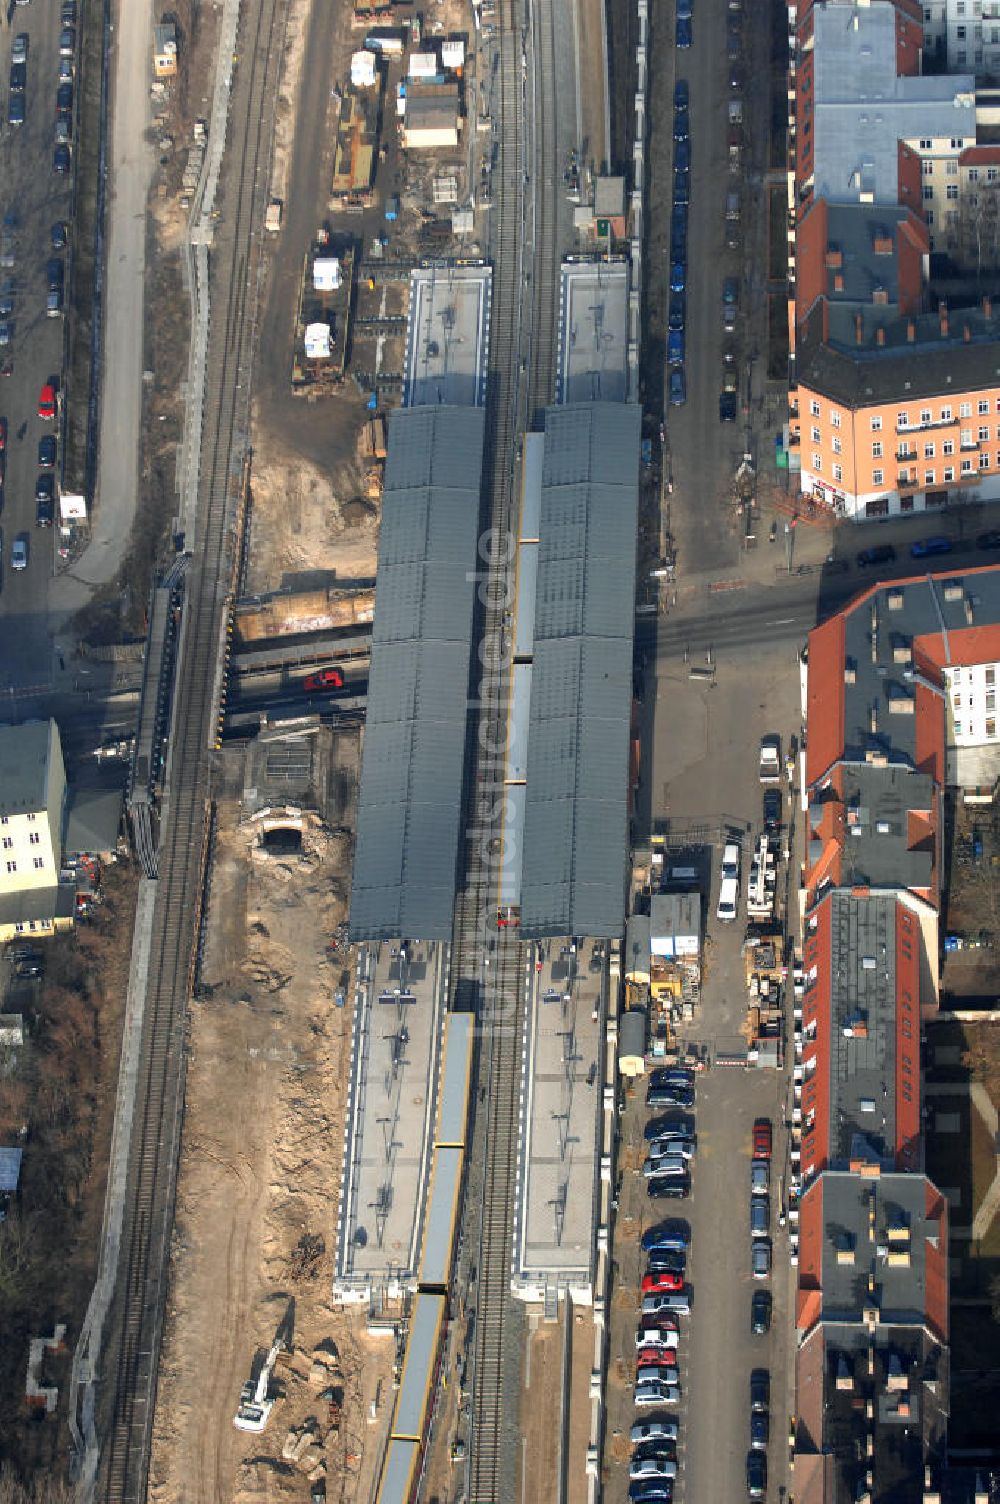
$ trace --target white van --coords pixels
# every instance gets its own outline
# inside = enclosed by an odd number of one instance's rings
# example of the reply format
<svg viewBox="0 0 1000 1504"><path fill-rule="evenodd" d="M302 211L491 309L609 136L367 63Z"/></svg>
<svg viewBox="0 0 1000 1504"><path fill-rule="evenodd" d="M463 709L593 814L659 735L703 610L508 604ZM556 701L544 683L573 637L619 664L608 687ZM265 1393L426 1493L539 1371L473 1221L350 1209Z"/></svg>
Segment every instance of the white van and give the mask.
<svg viewBox="0 0 1000 1504"><path fill-rule="evenodd" d="M721 868L721 875L722 879L731 878L740 879L740 847L735 843L727 843L724 849Z"/></svg>
<svg viewBox="0 0 1000 1504"><path fill-rule="evenodd" d="M717 909L717 917L720 921L729 922L736 919L739 900L739 883L737 878L727 877L722 879Z"/></svg>

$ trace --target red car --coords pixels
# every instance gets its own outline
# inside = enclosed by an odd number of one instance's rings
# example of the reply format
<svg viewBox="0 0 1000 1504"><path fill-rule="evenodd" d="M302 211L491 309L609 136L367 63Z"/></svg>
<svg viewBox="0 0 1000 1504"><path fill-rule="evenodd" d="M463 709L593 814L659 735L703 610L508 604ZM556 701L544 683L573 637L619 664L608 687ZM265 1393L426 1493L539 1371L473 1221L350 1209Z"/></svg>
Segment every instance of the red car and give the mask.
<svg viewBox="0 0 1000 1504"><path fill-rule="evenodd" d="M678 1332L679 1328L676 1318L669 1313L644 1313L640 1319L644 1328L656 1327L662 1331Z"/></svg>
<svg viewBox="0 0 1000 1504"><path fill-rule="evenodd" d="M637 1362L640 1368L651 1365L673 1367L677 1367L677 1356L676 1351L659 1347L640 1349L637 1355Z"/></svg>
<svg viewBox="0 0 1000 1504"><path fill-rule="evenodd" d="M7 430L7 417L0 417L0 451L6 450Z"/></svg>
<svg viewBox="0 0 1000 1504"><path fill-rule="evenodd" d="M342 672L336 668L327 668L308 675L304 681L304 690L308 693L344 689L344 680Z"/></svg>
<svg viewBox="0 0 1000 1504"><path fill-rule="evenodd" d="M754 1121L752 1139L752 1150L754 1159L770 1160L772 1152L772 1125L770 1120L766 1118L759 1118Z"/></svg>
<svg viewBox="0 0 1000 1504"><path fill-rule="evenodd" d="M683 1276L670 1271L659 1271L645 1275L641 1285L643 1295L659 1293L676 1292L683 1290L684 1283Z"/></svg>
<svg viewBox="0 0 1000 1504"><path fill-rule="evenodd" d="M41 387L38 405L38 417L47 420L53 420L56 416L56 397L54 388L51 384L47 383Z"/></svg>

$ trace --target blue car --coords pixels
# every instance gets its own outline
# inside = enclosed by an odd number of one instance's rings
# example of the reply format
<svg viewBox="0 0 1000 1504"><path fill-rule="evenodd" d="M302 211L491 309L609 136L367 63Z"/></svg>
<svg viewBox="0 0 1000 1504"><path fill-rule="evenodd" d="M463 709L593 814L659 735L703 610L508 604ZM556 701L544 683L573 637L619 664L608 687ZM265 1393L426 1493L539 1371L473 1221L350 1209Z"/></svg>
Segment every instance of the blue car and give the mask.
<svg viewBox="0 0 1000 1504"><path fill-rule="evenodd" d="M685 343L683 330L670 330L668 334L667 349L669 366L683 365L685 357Z"/></svg>
<svg viewBox="0 0 1000 1504"><path fill-rule="evenodd" d="M691 159L690 143L687 138L676 142L674 153L674 165L675 173L686 173L690 169Z"/></svg>
<svg viewBox="0 0 1000 1504"><path fill-rule="evenodd" d="M913 558L921 558L950 553L953 549L953 543L948 537L938 535L923 540L919 540L912 545L910 551Z"/></svg>
<svg viewBox="0 0 1000 1504"><path fill-rule="evenodd" d="M675 45L678 50L688 50L692 44L692 26L690 18L678 16L676 25Z"/></svg>
<svg viewBox="0 0 1000 1504"><path fill-rule="evenodd" d="M677 0L676 9L676 14L678 18L690 21L693 13L693 7L692 0Z"/></svg>
<svg viewBox="0 0 1000 1504"><path fill-rule="evenodd" d="M641 1243L644 1251L649 1252L660 1250L685 1253L688 1245L688 1238L681 1230L662 1226L648 1229L643 1233Z"/></svg>
<svg viewBox="0 0 1000 1504"><path fill-rule="evenodd" d="M670 372L669 397L671 406L682 406L686 401L686 383L683 367L676 367ZM691 1105L691 1101L685 1101L681 1095L684 1088L680 1088L674 1099L677 1105L687 1106ZM654 1088L654 1092L661 1091L664 1096L672 1096L671 1092L660 1089Z"/></svg>
<svg viewBox="0 0 1000 1504"><path fill-rule="evenodd" d="M685 301L683 293L675 293L670 297L669 306L668 326L670 330L683 330L685 326Z"/></svg>
<svg viewBox="0 0 1000 1504"><path fill-rule="evenodd" d="M676 261L671 265L671 270L670 291L676 293L681 293L685 291L686 285L686 267L682 262Z"/></svg>
<svg viewBox="0 0 1000 1504"><path fill-rule="evenodd" d="M683 108L687 108L689 104L689 85L687 79L677 79L675 82L673 100L675 109Z"/></svg>
<svg viewBox="0 0 1000 1504"><path fill-rule="evenodd" d="M679 171L675 170L673 182L673 206L686 205L690 202L690 175L688 171Z"/></svg>

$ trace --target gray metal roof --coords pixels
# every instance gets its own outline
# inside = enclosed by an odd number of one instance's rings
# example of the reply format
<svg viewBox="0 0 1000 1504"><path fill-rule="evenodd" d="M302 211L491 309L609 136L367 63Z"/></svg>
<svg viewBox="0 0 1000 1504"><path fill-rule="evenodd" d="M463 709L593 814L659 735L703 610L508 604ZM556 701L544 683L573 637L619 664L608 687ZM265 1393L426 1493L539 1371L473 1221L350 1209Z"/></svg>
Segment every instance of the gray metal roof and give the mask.
<svg viewBox="0 0 1000 1504"><path fill-rule="evenodd" d="M17 1190L20 1175L23 1153L22 1147L0 1147L0 1192L12 1193Z"/></svg>
<svg viewBox="0 0 1000 1504"><path fill-rule="evenodd" d="M855 309L835 304L829 308L829 341L823 340L820 320L814 315L799 356L800 383L851 409L897 401L900 412L907 407L914 409L921 403L947 404L949 393L991 390L1000 383L1000 314L985 315L981 308L950 306L947 335L942 335L940 313L921 315L914 319L881 317L887 311L876 306L856 309L862 319L862 344L856 344ZM883 345L876 343L882 329Z"/></svg>
<svg viewBox="0 0 1000 1504"><path fill-rule="evenodd" d="M888 1170L895 1163L896 1119L896 1033L897 1023L896 946L897 901L894 894L855 895L839 889L830 895L830 956L829 1097L830 1163L844 1168L853 1159L877 1160ZM863 1037L845 1037L844 1029L854 1017L863 1017L868 1031Z"/></svg>
<svg viewBox="0 0 1000 1504"><path fill-rule="evenodd" d="M392 1429L393 1437L418 1440L423 1438L425 1421L431 1398L430 1377L434 1367L446 1305L446 1296L433 1294L419 1294L415 1300L408 1331L403 1372Z"/></svg>
<svg viewBox="0 0 1000 1504"><path fill-rule="evenodd" d="M409 1504L413 1496L412 1489L416 1480L415 1469L420 1457L420 1446L418 1442L401 1439L392 1439L389 1445L378 1493L378 1504Z"/></svg>
<svg viewBox="0 0 1000 1504"><path fill-rule="evenodd" d="M604 937L622 934L628 833L627 797L641 410L629 404L599 403L553 408L547 411L535 626L520 927L527 937L569 935Z"/></svg>
<svg viewBox="0 0 1000 1504"><path fill-rule="evenodd" d="M427 1208L422 1259L420 1269L420 1285L436 1288L447 1285L450 1273L454 1233L457 1221L458 1203L465 1149L458 1147L442 1147L435 1150L431 1185Z"/></svg>
<svg viewBox="0 0 1000 1504"><path fill-rule="evenodd" d="M451 939L463 784L485 412L481 408L398 409L390 418L350 922L353 939L415 938L440 940Z"/></svg>
<svg viewBox="0 0 1000 1504"><path fill-rule="evenodd" d="M627 1057L644 1057L647 1037L647 1017L645 1009L628 1009L621 1015L619 1027L619 1044L618 1053L619 1059Z"/></svg>
<svg viewBox="0 0 1000 1504"><path fill-rule="evenodd" d="M845 1172L826 1171L820 1179L823 1216L822 1266L823 1319L859 1323L868 1300L868 1275L874 1273L878 1281L880 1317L884 1323L923 1323L926 1310L926 1238L938 1235L938 1223L926 1219L927 1180L918 1173L883 1173L878 1179ZM905 1227L908 1231L909 1263L889 1262L878 1250L893 1247L888 1232ZM837 1254L853 1254L853 1262L839 1262ZM875 1215L873 1231L869 1218L873 1196Z"/></svg>
<svg viewBox="0 0 1000 1504"><path fill-rule="evenodd" d="M970 75L897 76L896 8L888 4L855 5L831 0L813 7L814 47L814 193L833 202L858 201L862 194L873 196L870 201L897 204L899 197L899 140L963 138L971 144L976 138L974 78Z"/></svg>
<svg viewBox="0 0 1000 1504"><path fill-rule="evenodd" d="M57 726L53 720L36 720L0 728L0 815L9 816L41 812L46 806L49 758L53 756L61 769L62 761ZM52 833L58 837L58 830Z"/></svg>
<svg viewBox="0 0 1000 1504"><path fill-rule="evenodd" d="M113 853L116 848L121 827L123 796L122 790L84 790L70 789L67 799L63 848L66 855Z"/></svg>
<svg viewBox="0 0 1000 1504"><path fill-rule="evenodd" d="M447 1033L441 1082L439 1115L435 1140L436 1145L464 1146L468 1127L469 1094L472 1048L475 1025L475 1015L471 1013L451 1013L447 1019Z"/></svg>
<svg viewBox="0 0 1000 1504"><path fill-rule="evenodd" d="M934 852L925 844L911 845L909 812L934 810L936 801L933 778L895 763L885 767L846 762L841 765L845 825L842 846L841 886L850 887L928 889L933 884ZM817 860L821 852L822 841L812 838L809 851L810 862ZM823 795L814 798L814 824L819 822Z"/></svg>

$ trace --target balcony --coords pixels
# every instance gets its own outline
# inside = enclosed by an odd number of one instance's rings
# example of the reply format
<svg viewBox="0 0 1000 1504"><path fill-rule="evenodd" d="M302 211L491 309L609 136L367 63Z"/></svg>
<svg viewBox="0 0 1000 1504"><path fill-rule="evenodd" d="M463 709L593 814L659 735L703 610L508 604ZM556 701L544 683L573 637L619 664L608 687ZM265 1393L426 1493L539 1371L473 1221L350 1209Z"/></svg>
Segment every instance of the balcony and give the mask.
<svg viewBox="0 0 1000 1504"><path fill-rule="evenodd" d="M911 493L919 489L919 483L916 471L903 471L896 474L896 489L901 493Z"/></svg>
<svg viewBox="0 0 1000 1504"><path fill-rule="evenodd" d="M896 459L898 463L916 462L919 457L916 447L909 448L901 447L897 451Z"/></svg>
<svg viewBox="0 0 1000 1504"><path fill-rule="evenodd" d="M960 419L954 417L948 419L934 420L927 422L922 422L901 424L897 422L894 429L898 436L914 433L922 433L937 430L955 428L959 426Z"/></svg>

